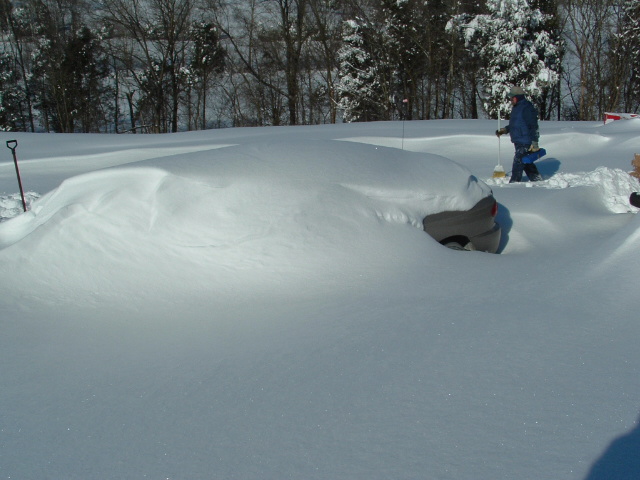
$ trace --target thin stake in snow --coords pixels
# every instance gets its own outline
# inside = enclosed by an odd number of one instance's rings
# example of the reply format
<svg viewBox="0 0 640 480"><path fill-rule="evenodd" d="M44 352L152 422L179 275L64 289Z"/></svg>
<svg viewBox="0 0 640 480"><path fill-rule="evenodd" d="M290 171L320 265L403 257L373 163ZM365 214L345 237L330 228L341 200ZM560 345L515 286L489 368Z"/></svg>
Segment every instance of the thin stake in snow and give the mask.
<svg viewBox="0 0 640 480"><path fill-rule="evenodd" d="M402 116L403 120L402 133L402 140L401 149L404 150L404 146L405 128L405 120L407 115L408 99L403 99L403 111Z"/></svg>
<svg viewBox="0 0 640 480"><path fill-rule="evenodd" d="M493 178L502 178L506 176L505 170L501 164L501 140L499 135L498 138L498 163L495 167L493 173ZM498 132L501 127L501 121L500 112L498 108Z"/></svg>
<svg viewBox="0 0 640 480"><path fill-rule="evenodd" d="M7 146L12 152L14 163L18 181L21 196L24 212L26 212L27 208L24 193L20 174L18 164L16 152L17 144L17 140L10 140L6 142Z"/></svg>

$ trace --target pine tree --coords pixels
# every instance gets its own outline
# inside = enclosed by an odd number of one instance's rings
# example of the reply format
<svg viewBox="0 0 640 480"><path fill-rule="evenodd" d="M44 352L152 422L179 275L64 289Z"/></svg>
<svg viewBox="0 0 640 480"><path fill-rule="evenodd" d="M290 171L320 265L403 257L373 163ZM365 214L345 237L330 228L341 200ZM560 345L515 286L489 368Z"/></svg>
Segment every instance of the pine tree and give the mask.
<svg viewBox="0 0 640 480"><path fill-rule="evenodd" d="M11 131L26 130L23 120L22 109L22 105L24 102L24 92L19 86L17 70L12 57L2 53L0 56L0 131Z"/></svg>
<svg viewBox="0 0 640 480"><path fill-rule="evenodd" d="M79 10L74 2L61 2L48 4L44 2L34 2L31 10L32 20L35 25L35 34L36 45L32 54L33 64L31 72L31 89L34 93L35 105L40 112L43 125L46 130L66 133L78 131L87 132L99 130L106 122L106 108L102 107L107 90L106 79L109 73L107 66L106 55L101 46L101 40L98 34L85 23Z"/></svg>
<svg viewBox="0 0 640 480"><path fill-rule="evenodd" d="M400 110L401 116L406 116L408 120L413 118L414 105L419 104L418 89L428 64L426 41L426 30L424 26L426 21L422 7L424 3L416 0L382 0L383 31L389 40L387 45L389 58L394 59L392 76L391 97L395 100L396 108L399 104L404 106ZM405 99L407 100L406 105L400 102Z"/></svg>
<svg viewBox="0 0 640 480"><path fill-rule="evenodd" d="M206 113L207 109L207 97L210 81L213 76L222 72L224 68L225 53L220 43L220 36L217 28L211 22L195 22L191 29L190 36L192 43L189 51L190 57L188 72L188 83L196 92L196 111L195 116L198 120L195 126L202 129L207 127Z"/></svg>
<svg viewBox="0 0 640 480"><path fill-rule="evenodd" d="M548 33L551 44L556 45L556 49L548 53L543 51L540 52L540 58L545 64L550 66L557 72L559 77L562 75L562 64L564 60L565 50L564 42L562 39L562 29L558 10L560 0L531 0L530 5L532 9L539 9L544 16L544 19L540 25L539 29ZM541 92L536 99L536 101L541 119L550 120L553 112L557 112L557 119L560 120L561 106L560 92L561 88L559 79L554 83L545 83L541 85Z"/></svg>
<svg viewBox="0 0 640 480"><path fill-rule="evenodd" d="M343 29L343 46L338 53L339 61L338 84L336 89L339 101L339 107L343 112L343 118L345 122L382 120L388 118L389 104L388 66L381 59L380 37L376 38L376 30L373 25L361 19L345 21Z"/></svg>
<svg viewBox="0 0 640 480"><path fill-rule="evenodd" d="M505 117L511 109L507 98L509 89L514 85L521 86L536 103L546 88L559 82L559 75L561 47L552 34L543 28L549 18L538 9L532 9L527 0L487 0L488 13L472 17L465 15L455 17L452 23L464 36L467 47L472 55L478 58L481 64L480 77L484 92L483 99L484 108L492 118L500 114Z"/></svg>
<svg viewBox="0 0 640 480"><path fill-rule="evenodd" d="M34 56L35 64L33 82L33 89L37 96L37 106L41 112L46 129L58 132L68 132L80 131L84 132L97 131L106 119L102 106L107 88L105 82L108 73L106 57L101 51L97 37L88 27L83 27L67 36L63 36L44 31L40 39L40 48Z"/></svg>

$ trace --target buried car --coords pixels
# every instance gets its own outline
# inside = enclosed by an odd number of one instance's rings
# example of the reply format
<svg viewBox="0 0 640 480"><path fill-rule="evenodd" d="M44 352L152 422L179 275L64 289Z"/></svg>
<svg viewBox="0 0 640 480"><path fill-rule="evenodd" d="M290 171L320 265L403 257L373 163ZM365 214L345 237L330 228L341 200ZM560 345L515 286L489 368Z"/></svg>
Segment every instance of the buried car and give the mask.
<svg viewBox="0 0 640 480"><path fill-rule="evenodd" d="M456 250L479 251L496 253L499 247L501 238L501 226L495 221L498 211L498 205L490 188L483 182L479 180L464 167L444 157L423 153L414 155L420 155L419 160L421 166L418 170L426 172L421 186L424 190L425 207L433 211L422 219L422 226L425 232L443 245ZM401 154L406 157L407 152L402 151L392 154L396 157ZM469 207L468 200L476 198L477 202ZM417 176L423 172L416 172Z"/></svg>
<svg viewBox="0 0 640 480"><path fill-rule="evenodd" d="M297 133L245 139L235 145L213 140L210 149L160 156L69 178L36 202L20 229L0 229L0 248L15 243L37 231L39 235L54 235L59 242L75 238L67 232L75 228L77 239L90 235L92 224L99 232L110 231L110 241L100 242L116 260L122 253L136 251L138 260L155 255L149 245L156 245L158 257L174 255L229 272L245 272L290 270L339 271L345 263L360 258L365 262L382 251L393 250L403 241L420 243L422 230L447 247L468 250L497 251L500 239L500 227L495 223L496 203L489 186L472 175L468 169L442 156L373 145L364 142L307 138ZM63 225L55 218L64 218L64 235L57 236ZM82 245L92 245L88 237Z"/></svg>
<svg viewBox="0 0 640 480"><path fill-rule="evenodd" d="M498 210L498 205L492 194L480 200L475 206L468 210L458 211L447 211L429 215L423 219L424 230L436 240L450 248L462 250L477 250L494 253L498 250L501 237L501 229L498 223L494 221Z"/></svg>
<svg viewBox="0 0 640 480"><path fill-rule="evenodd" d="M286 186L282 193L291 209L316 213L314 229L325 229L320 224L328 221L328 216L349 216L344 206L362 202L375 212L375 216L388 222L409 224L422 229L438 242L452 249L484 251L494 253L498 250L501 236L500 226L495 220L498 206L490 187L476 177L465 167L445 157L427 153L406 151L354 141L288 137L284 138L262 138L210 152L212 162L207 161L207 169L212 176L228 184L251 183L250 190L260 190L254 194L259 198L266 213L281 209L275 202L274 190ZM261 192L264 188L269 192L267 197ZM246 191L244 195L254 195Z"/></svg>
<svg viewBox="0 0 640 480"><path fill-rule="evenodd" d="M452 249L481 251L495 253L499 247L502 229L495 220L498 205L489 186L478 179L465 167L439 155L401 150L352 141L288 138L284 142L276 139L262 139L223 151L215 152L219 162L233 160L223 175L227 175L241 162L251 162L251 168L241 168L242 172L250 171L262 181L272 184L285 182L305 185L304 190L308 193L313 190L324 191L330 185L361 194L375 209L377 217L395 223L408 223L422 229L438 242ZM318 193L316 198L321 202L324 195Z"/></svg>

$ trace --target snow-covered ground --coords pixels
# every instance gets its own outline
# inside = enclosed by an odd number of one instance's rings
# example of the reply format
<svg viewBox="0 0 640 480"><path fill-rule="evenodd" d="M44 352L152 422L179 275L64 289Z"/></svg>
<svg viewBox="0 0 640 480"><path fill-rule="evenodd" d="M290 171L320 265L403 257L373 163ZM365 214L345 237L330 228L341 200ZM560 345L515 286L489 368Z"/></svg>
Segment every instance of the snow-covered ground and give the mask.
<svg viewBox="0 0 640 480"><path fill-rule="evenodd" d="M389 479L564 479L591 480L640 478L640 305L637 280L640 269L640 220L627 198L640 184L628 174L634 153L640 153L640 119L608 123L542 122L540 142L549 154L537 164L546 181L513 185L491 178L499 157L509 171L513 149L507 139L497 140L491 121L434 121L223 130L155 136L0 134L1 146L14 137L30 211L23 214L10 149L0 160L0 478L23 479ZM500 255L449 251L419 230L419 219L436 203L464 206L464 197L445 198L455 182L438 177L439 190L431 196L421 191L423 164L442 161L435 154L455 160L494 189L503 233ZM346 169L340 152L350 155Z"/></svg>

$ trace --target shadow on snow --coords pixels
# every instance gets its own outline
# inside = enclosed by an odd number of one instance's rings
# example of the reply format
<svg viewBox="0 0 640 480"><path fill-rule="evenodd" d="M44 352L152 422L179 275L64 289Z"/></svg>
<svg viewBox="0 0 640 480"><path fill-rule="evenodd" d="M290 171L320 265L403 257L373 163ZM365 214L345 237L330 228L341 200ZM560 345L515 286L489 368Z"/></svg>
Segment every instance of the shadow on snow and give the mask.
<svg viewBox="0 0 640 480"><path fill-rule="evenodd" d="M496 217L496 222L500 225L501 229L501 236L500 243L498 249L496 253L502 253L502 252L508 243L509 239L509 233L513 225L513 221L511 217L510 211L504 205L499 203L498 213Z"/></svg>
<svg viewBox="0 0 640 480"><path fill-rule="evenodd" d="M537 161L535 163L540 173L544 179L548 179L558 172L560 168L561 162L555 158L551 157Z"/></svg>
<svg viewBox="0 0 640 480"><path fill-rule="evenodd" d="M636 480L640 479L640 419L636 423L636 427L630 432L619 437L613 441L602 455L593 465L585 480Z"/></svg>

